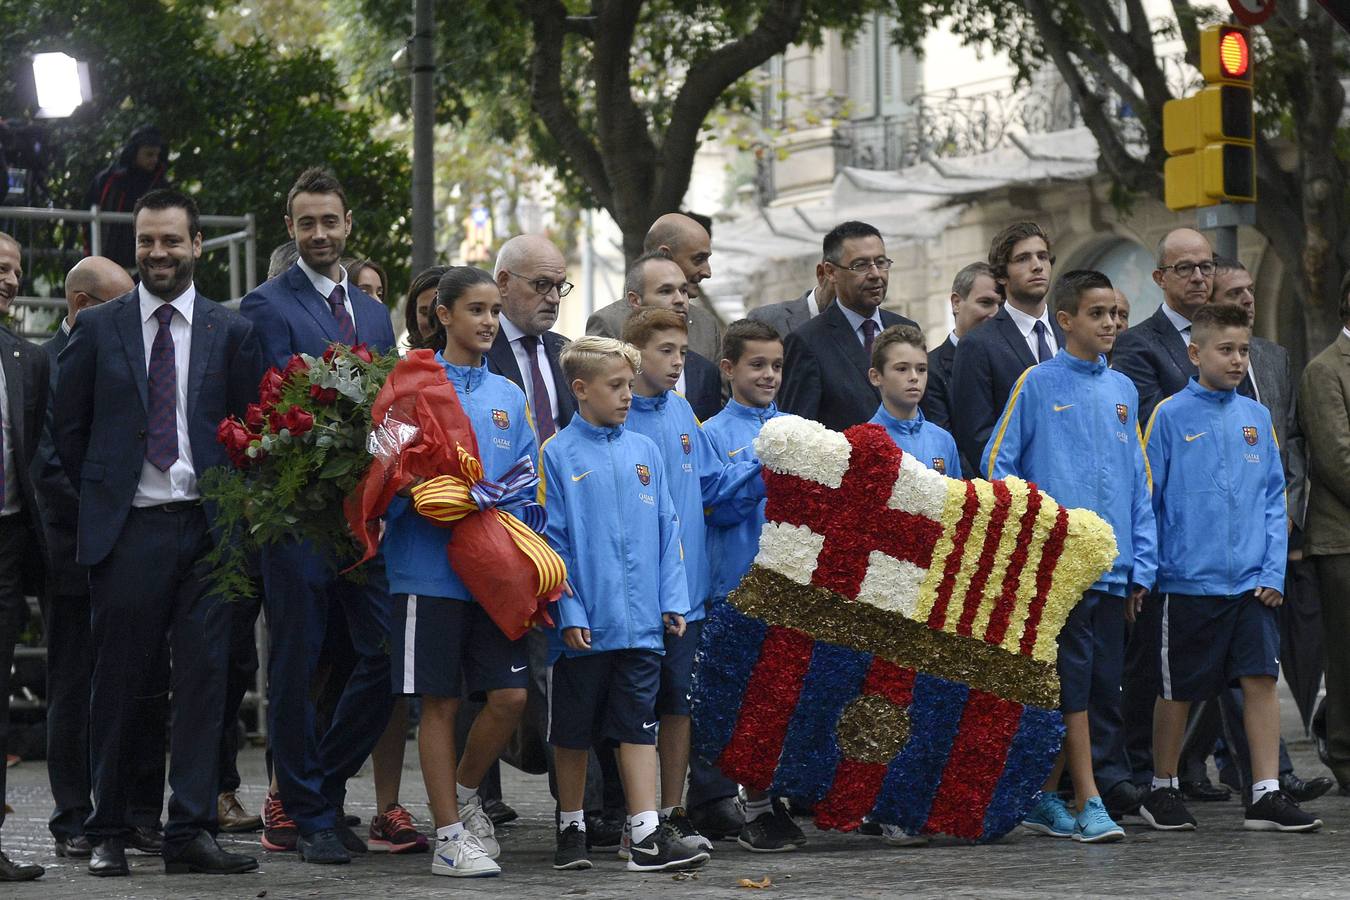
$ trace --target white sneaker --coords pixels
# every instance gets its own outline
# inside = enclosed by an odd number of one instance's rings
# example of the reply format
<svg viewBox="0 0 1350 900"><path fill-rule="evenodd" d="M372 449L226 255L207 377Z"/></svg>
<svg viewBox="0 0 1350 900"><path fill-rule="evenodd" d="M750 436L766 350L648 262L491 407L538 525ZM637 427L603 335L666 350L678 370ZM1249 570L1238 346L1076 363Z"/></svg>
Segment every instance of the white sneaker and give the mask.
<svg viewBox="0 0 1350 900"><path fill-rule="evenodd" d="M500 846L495 837L495 830L490 818L483 810L481 800L477 796L459 809L459 817L467 832L475 836L483 849L491 859L496 859L500 853Z"/></svg>
<svg viewBox="0 0 1350 900"><path fill-rule="evenodd" d="M923 835L911 835L895 825L887 824L881 824L883 838L889 845L900 847L919 847L928 846L929 838Z"/></svg>
<svg viewBox="0 0 1350 900"><path fill-rule="evenodd" d="M500 875L501 867L492 860L477 837L467 830L459 840L437 840L432 862L432 874L456 877L490 877Z"/></svg>

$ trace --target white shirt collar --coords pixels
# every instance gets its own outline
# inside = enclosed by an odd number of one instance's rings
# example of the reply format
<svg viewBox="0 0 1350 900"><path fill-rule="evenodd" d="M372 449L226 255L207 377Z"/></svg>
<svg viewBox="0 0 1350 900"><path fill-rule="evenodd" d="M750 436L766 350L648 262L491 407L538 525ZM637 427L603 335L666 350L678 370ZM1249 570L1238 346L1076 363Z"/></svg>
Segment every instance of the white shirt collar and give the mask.
<svg viewBox="0 0 1350 900"><path fill-rule="evenodd" d="M949 333L948 340L952 345L954 347L958 346L960 338L959 337L954 330Z"/></svg>
<svg viewBox="0 0 1350 900"><path fill-rule="evenodd" d="M508 343L515 343L526 334L520 329L504 314L499 316L499 326L505 337Z"/></svg>
<svg viewBox="0 0 1350 900"><path fill-rule="evenodd" d="M137 287L140 311L143 323L148 322L164 301L150 293L143 282ZM193 308L196 295L195 284L189 284L188 288L174 300L170 303L183 317L186 322L191 325Z"/></svg>
<svg viewBox="0 0 1350 900"><path fill-rule="evenodd" d="M880 308L874 309L871 316L866 318L855 312L842 303L837 303L840 310L849 322L851 328L855 334L859 334L863 322L870 319L876 324L878 335L883 329L880 314Z"/></svg>
<svg viewBox="0 0 1350 900"><path fill-rule="evenodd" d="M816 287L806 292L805 297L807 305L809 318L814 318L819 314L820 310L817 295L820 287Z"/></svg>
<svg viewBox="0 0 1350 900"><path fill-rule="evenodd" d="M1166 317L1180 334L1191 327L1191 321L1175 311L1168 305L1164 302L1161 308Z"/></svg>
<svg viewBox="0 0 1350 900"><path fill-rule="evenodd" d="M1350 327L1342 327L1342 334L1349 338L1350 338Z"/></svg>
<svg viewBox="0 0 1350 900"><path fill-rule="evenodd" d="M325 299L331 296L333 290L339 283L343 287L344 299L350 299L350 289L346 269L339 265L340 277L340 282L336 282L312 269L301 257L297 262L301 269L321 296Z"/></svg>
<svg viewBox="0 0 1350 900"><path fill-rule="evenodd" d="M1053 329L1050 322L1048 305L1039 317L1035 317L1015 307L1010 302L1003 305L1025 339L1029 338L1037 321L1044 323L1048 333L1053 334Z"/></svg>
<svg viewBox="0 0 1350 900"><path fill-rule="evenodd" d="M60 332L67 335L70 333L71 327L67 318L63 316L60 322Z"/></svg>

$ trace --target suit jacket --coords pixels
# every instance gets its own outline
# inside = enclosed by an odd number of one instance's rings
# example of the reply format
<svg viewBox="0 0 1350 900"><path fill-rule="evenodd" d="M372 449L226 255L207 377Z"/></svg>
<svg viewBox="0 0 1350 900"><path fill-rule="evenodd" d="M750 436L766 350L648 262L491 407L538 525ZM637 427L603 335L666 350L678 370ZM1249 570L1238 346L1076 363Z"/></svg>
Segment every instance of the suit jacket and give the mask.
<svg viewBox="0 0 1350 900"><path fill-rule="evenodd" d="M559 355L568 342L566 338L552 331L546 331L542 337L546 357L552 374L557 397L558 413L555 431L567 426L576 410L576 403L559 361ZM528 393L526 376L521 371L513 351L503 331L499 329L492 346L486 356L489 370L507 378ZM537 419L539 414L537 410L531 410Z"/></svg>
<svg viewBox="0 0 1350 900"><path fill-rule="evenodd" d="M11 449L14 460L13 471L8 474L16 480L16 492L22 508L18 513L30 533L34 552L27 554L21 565L25 593L43 593L46 555L40 508L35 490L32 470L46 416L50 389L50 362L41 347L18 337L0 325L0 363L3 367L9 420Z"/></svg>
<svg viewBox="0 0 1350 900"><path fill-rule="evenodd" d="M920 405L926 419L936 425L950 432L951 428L950 401L950 381L957 347L949 339L945 338L942 342L928 354L928 376L927 387Z"/></svg>
<svg viewBox="0 0 1350 900"><path fill-rule="evenodd" d="M817 421L838 432L870 420L880 404L880 394L867 378L870 362L862 344L836 302L816 317L788 335L785 341L784 378L778 401L779 410ZM880 313L883 328L899 324L915 325L913 321L883 309Z"/></svg>
<svg viewBox="0 0 1350 900"><path fill-rule="evenodd" d="M816 288L811 288L798 298L768 304L754 308L747 313L748 318L766 323L774 327L783 338L812 319L808 299Z"/></svg>
<svg viewBox="0 0 1350 900"><path fill-rule="evenodd" d="M962 458L978 465L993 428L1002 413L1017 380L1025 370L1038 363L1022 333L1005 306L984 325L966 335L955 348L952 372L949 383L949 412L953 434ZM1063 347L1065 338L1052 316L1051 325L1058 346Z"/></svg>
<svg viewBox="0 0 1350 900"><path fill-rule="evenodd" d="M88 569L74 562L79 509L78 496L60 462L55 443L55 399L48 406L37 454L32 467L34 485L42 516L48 556L48 587L53 596L81 596L88 592ZM42 347L49 363L51 398L55 397L59 370L58 357L69 341L69 333L59 329Z"/></svg>
<svg viewBox="0 0 1350 900"><path fill-rule="evenodd" d="M1309 481L1307 510L1304 526L1306 534L1305 553L1312 555L1350 554L1350 412L1350 338L1341 331L1333 343L1312 359L1302 374L1297 401L1298 416L1306 441Z"/></svg>
<svg viewBox="0 0 1350 900"><path fill-rule="evenodd" d="M148 424L147 367L138 292L134 290L114 300L82 311L61 356L55 415L55 445L65 472L78 492L77 562L95 566L107 556L120 534L137 489L145 456ZM194 302L187 396L188 434L196 477L230 461L216 437L218 422L230 415L243 416L248 403L256 400L258 383L264 368L259 340L250 322L198 294Z"/></svg>
<svg viewBox="0 0 1350 900"><path fill-rule="evenodd" d="M685 384L685 398L689 403L699 421L703 423L722 410L723 403L721 373L717 366L707 359L691 350L686 357L684 366Z"/></svg>
<svg viewBox="0 0 1350 900"><path fill-rule="evenodd" d="M1162 306L1153 315L1124 332L1115 343L1111 357L1111 366L1131 378L1139 394L1139 424L1146 429L1154 409L1159 402L1181 390L1198 371L1190 362L1185 341L1163 311Z"/></svg>
<svg viewBox="0 0 1350 900"><path fill-rule="evenodd" d="M720 359L721 328L715 317L697 301L691 299L689 306L689 349L710 360ZM586 334L616 338L621 338L623 326L632 310L626 299L621 299L594 312L588 319L586 325Z"/></svg>
<svg viewBox="0 0 1350 900"><path fill-rule="evenodd" d="M297 262L279 276L260 285L246 295L240 305L240 313L253 324L267 365L282 369L293 354L302 353L318 356L325 352L329 344L340 341L335 318L326 298L321 296ZM394 350L395 338L388 308L351 283L349 294L358 341L377 353L386 354Z"/></svg>
<svg viewBox="0 0 1350 900"><path fill-rule="evenodd" d="M1253 335L1249 356L1251 376L1256 385L1260 402L1269 410L1279 445L1286 478L1288 507L1296 525L1301 525L1306 497L1306 467L1303 436L1296 415L1296 387L1292 379L1291 363L1287 350L1278 344Z"/></svg>

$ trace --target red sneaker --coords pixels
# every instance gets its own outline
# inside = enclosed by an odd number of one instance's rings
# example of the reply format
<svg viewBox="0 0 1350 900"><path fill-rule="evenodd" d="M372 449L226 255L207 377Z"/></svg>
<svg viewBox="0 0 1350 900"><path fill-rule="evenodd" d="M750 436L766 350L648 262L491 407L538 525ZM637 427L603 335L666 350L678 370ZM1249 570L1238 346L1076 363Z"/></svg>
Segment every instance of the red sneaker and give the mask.
<svg viewBox="0 0 1350 900"><path fill-rule="evenodd" d="M425 852L428 848L428 839L414 827L411 816L405 808L400 805L394 805L384 813L373 817L369 828L368 847L372 852L404 853Z"/></svg>
<svg viewBox="0 0 1350 900"><path fill-rule="evenodd" d="M295 851L299 835L298 828L295 823L286 813L278 797L269 791L262 810L263 830L261 845L266 850L276 852Z"/></svg>

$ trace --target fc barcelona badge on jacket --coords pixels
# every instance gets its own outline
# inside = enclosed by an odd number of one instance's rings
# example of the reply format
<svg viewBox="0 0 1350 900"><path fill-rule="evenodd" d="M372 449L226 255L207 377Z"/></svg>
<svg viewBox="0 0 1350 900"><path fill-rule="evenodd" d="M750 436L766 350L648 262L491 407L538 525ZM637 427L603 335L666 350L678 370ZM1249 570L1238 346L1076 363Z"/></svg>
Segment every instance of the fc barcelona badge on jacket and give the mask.
<svg viewBox="0 0 1350 900"><path fill-rule="evenodd" d="M509 429L510 425L509 417L507 411L498 409L493 409L491 413L493 423L500 429L505 430Z"/></svg>
<svg viewBox="0 0 1350 900"><path fill-rule="evenodd" d="M651 477L649 467L643 464L636 464L635 468L638 479L643 486L649 486Z"/></svg>
<svg viewBox="0 0 1350 900"><path fill-rule="evenodd" d="M1129 411L1127 404L1116 404L1115 408L1119 421L1124 425L1127 421Z"/></svg>
<svg viewBox="0 0 1350 900"><path fill-rule="evenodd" d="M942 457L934 457L932 460L932 464L931 468L936 472L940 474L946 474L945 459Z"/></svg>
<svg viewBox="0 0 1350 900"><path fill-rule="evenodd" d="M1254 446L1258 443L1258 429L1254 426L1244 426L1242 430L1244 438L1249 445Z"/></svg>
<svg viewBox="0 0 1350 900"><path fill-rule="evenodd" d="M681 445L685 454L688 455L692 453L692 446L689 434L683 432L680 436Z"/></svg>

